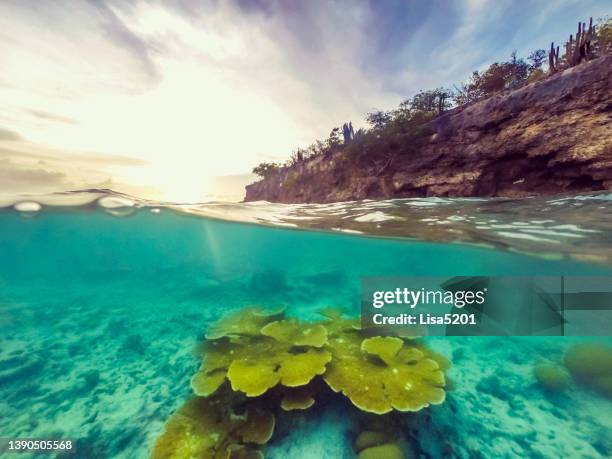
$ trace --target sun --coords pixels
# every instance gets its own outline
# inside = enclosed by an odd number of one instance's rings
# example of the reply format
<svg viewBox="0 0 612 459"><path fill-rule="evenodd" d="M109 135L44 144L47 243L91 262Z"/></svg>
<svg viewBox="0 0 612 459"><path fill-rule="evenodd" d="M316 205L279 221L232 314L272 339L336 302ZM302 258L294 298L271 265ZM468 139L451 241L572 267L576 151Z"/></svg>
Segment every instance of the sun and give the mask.
<svg viewBox="0 0 612 459"><path fill-rule="evenodd" d="M139 197L160 200L175 203L195 203L209 200L213 178L211 174L207 173L205 164L194 165L172 161L169 157L168 161L153 162L142 166L134 167L117 168L113 172L120 183L128 183L138 188L151 191L144 193L139 193Z"/></svg>

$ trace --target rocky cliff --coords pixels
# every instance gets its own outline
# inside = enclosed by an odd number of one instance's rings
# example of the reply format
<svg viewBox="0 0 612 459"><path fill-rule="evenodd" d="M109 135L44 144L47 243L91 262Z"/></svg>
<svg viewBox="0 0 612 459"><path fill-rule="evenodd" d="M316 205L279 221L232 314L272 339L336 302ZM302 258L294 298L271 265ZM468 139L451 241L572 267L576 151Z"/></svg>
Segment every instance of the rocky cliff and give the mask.
<svg viewBox="0 0 612 459"><path fill-rule="evenodd" d="M533 195L553 195L612 189L612 55L607 55L512 91L502 93L470 105L456 108L430 121L427 126L427 136L412 153L395 155L383 168L351 165L342 151L323 157L316 157L279 170L265 179L246 187L246 201L262 200L291 203L344 201L374 198L443 196L494 196L517 197Z"/></svg>

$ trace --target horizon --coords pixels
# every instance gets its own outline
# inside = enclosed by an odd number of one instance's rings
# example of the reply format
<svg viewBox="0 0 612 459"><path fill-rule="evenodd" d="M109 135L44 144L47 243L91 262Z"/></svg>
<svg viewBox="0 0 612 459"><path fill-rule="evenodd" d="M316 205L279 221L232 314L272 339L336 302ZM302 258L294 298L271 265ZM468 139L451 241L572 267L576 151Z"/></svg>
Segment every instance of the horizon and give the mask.
<svg viewBox="0 0 612 459"><path fill-rule="evenodd" d="M413 1L378 4L364 1L357 4L341 1L320 6L312 3L248 0L223 3L186 1L168 6L161 2L81 1L64 0L55 4L26 1L0 3L0 171L4 192L47 192L81 188L107 188L147 198L196 202L212 198L236 200L244 195L243 185L255 178L249 171L260 162L284 161L295 149L327 136L331 128L351 120L356 129L364 126L366 112L389 109L421 90L457 85L490 63L507 59L514 50L520 56L565 41L579 20L606 16L606 2L562 0L544 5L535 1L523 2L475 0L424 3Z"/></svg>

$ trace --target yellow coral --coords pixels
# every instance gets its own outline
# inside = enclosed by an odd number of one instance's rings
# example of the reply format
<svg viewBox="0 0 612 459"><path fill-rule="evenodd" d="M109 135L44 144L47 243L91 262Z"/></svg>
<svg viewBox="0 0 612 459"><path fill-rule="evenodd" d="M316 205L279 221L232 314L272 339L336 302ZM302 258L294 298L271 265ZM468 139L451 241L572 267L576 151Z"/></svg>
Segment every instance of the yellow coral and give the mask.
<svg viewBox="0 0 612 459"><path fill-rule="evenodd" d="M361 346L362 351L375 356L379 357L382 361L388 365L392 364L396 355L403 346L403 340L395 337L373 337L362 341Z"/></svg>
<svg viewBox="0 0 612 459"><path fill-rule="evenodd" d="M606 374L612 374L612 348L600 344L590 343L581 343L569 348L566 353L564 359L564 363L572 375L577 379L589 379Z"/></svg>
<svg viewBox="0 0 612 459"><path fill-rule="evenodd" d="M314 393L321 387L344 393L360 410L377 414L393 411L417 411L431 404L438 404L444 400L445 371L451 364L446 358L430 350L417 340L377 336L364 339L358 318L343 318L341 312L329 310L323 313L330 319L319 323L307 323L284 318L282 311L266 312L261 308L248 308L221 320L211 327L201 348L203 359L201 368L190 382L197 396L190 400L168 421L165 432L156 443L153 457L175 459L202 457L214 459L259 459L263 455L254 445L266 444L274 431L274 417L252 399L266 393L266 400L280 400L282 410L308 409L314 402ZM401 451L395 442L395 436L383 435L373 431L361 435L355 444L360 458L401 457ZM312 382L317 375L323 375L324 384L321 379ZM236 414L236 406L242 407L242 414Z"/></svg>
<svg viewBox="0 0 612 459"><path fill-rule="evenodd" d="M444 386L445 382L444 374L436 359L438 355L429 352L426 348L409 345L398 338L371 338L364 340L359 332L346 330L331 337L328 345L332 352L333 359L323 377L329 386L336 392L342 392L359 408L365 411L380 414L386 413L395 409L399 411L417 411L431 404L441 404L445 398Z"/></svg>
<svg viewBox="0 0 612 459"><path fill-rule="evenodd" d="M262 348L262 353L253 351L233 361L228 369L227 376L231 383L232 389L241 391L250 397L261 395L280 382L283 386L296 387L304 385L311 381L315 376L323 374L327 364L331 359L331 355L328 351L312 348L300 353L292 353L290 348L277 342L265 349L261 342L250 348Z"/></svg>
<svg viewBox="0 0 612 459"><path fill-rule="evenodd" d="M263 334L252 336L235 337L231 339L226 337L207 342L203 347L203 363L198 373L192 378L191 385L197 395L208 396L216 392L227 376L230 381L233 390L242 391L250 397L258 396L280 383L285 386L295 387L307 384L316 376L324 373L327 364L331 359L331 353L320 348L327 340L327 330L321 325L304 324L294 320L273 321L263 327Z"/></svg>
<svg viewBox="0 0 612 459"><path fill-rule="evenodd" d="M570 375L562 367L552 364L539 364L534 367L534 376L540 385L545 389L549 391L561 391L567 388L570 382Z"/></svg>
<svg viewBox="0 0 612 459"><path fill-rule="evenodd" d="M282 317L282 310L267 313L260 308L255 307L246 309L228 316L212 326L207 335L208 341L201 346L203 361L201 368L192 378L191 385L196 394L205 397L215 393L228 377L233 390L242 391L250 397L258 396L280 383L285 386L294 387L305 385L317 375L322 374L332 355L322 348L327 342L327 330L323 325L301 322L295 319L277 320Z"/></svg>
<svg viewBox="0 0 612 459"><path fill-rule="evenodd" d="M315 402L312 391L307 388L300 388L296 389L288 390L284 393L281 403L281 408L286 411L300 410L304 410L310 408Z"/></svg>
<svg viewBox="0 0 612 459"><path fill-rule="evenodd" d="M605 396L612 397L612 348L600 344L592 343L582 343L569 348L566 353L564 359L564 364L570 372L574 379L580 383L593 389Z"/></svg>
<svg viewBox="0 0 612 459"><path fill-rule="evenodd" d="M195 394L201 396L206 397L216 392L219 387L221 386L225 379L227 372L222 369L220 370L213 370L209 372L199 371L191 378L191 386Z"/></svg>
<svg viewBox="0 0 612 459"><path fill-rule="evenodd" d="M236 407L236 401L224 394L209 398L194 397L187 401L166 423L165 431L156 443L152 455L153 459L184 459L198 457L215 459L238 458L255 458L262 457L255 446L265 444L271 437L274 430L274 416L262 407L252 404L247 406L243 415L235 415L231 409Z"/></svg>
<svg viewBox="0 0 612 459"><path fill-rule="evenodd" d="M354 447L357 452L360 452L365 449L393 442L397 440L394 435L386 432L382 432L367 430L361 432L357 437L354 443Z"/></svg>
<svg viewBox="0 0 612 459"><path fill-rule="evenodd" d="M327 343L327 330L322 324L315 324L301 323L295 319L288 319L269 323L261 329L261 335L268 336L274 338L278 341L289 343L296 346L310 346L319 348Z"/></svg>
<svg viewBox="0 0 612 459"><path fill-rule="evenodd" d="M279 307L273 310L265 310L264 308L256 306L240 310L229 315L223 318L210 327L205 336L209 340L219 339L225 337L248 336L258 335L262 327L269 323L282 317L284 313L284 307Z"/></svg>
<svg viewBox="0 0 612 459"><path fill-rule="evenodd" d="M389 443L383 445L375 446L365 449L358 454L358 459L404 459L404 455L399 445L393 443Z"/></svg>
<svg viewBox="0 0 612 459"><path fill-rule="evenodd" d="M227 454L226 459L264 459L264 456L262 452L258 450L250 449L242 445L231 445L227 450Z"/></svg>

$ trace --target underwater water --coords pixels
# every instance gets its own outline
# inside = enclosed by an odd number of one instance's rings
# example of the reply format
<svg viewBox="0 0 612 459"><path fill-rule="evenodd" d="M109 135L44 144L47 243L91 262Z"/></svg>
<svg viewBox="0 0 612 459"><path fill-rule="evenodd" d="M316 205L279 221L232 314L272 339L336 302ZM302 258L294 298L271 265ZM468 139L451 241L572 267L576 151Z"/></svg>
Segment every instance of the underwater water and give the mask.
<svg viewBox="0 0 612 459"><path fill-rule="evenodd" d="M509 251L444 242L372 238L330 231L311 231L217 220L161 206L124 209L120 206L98 205L97 201L83 206L0 208L0 437L64 438L77 440L79 458L147 458L168 417L191 395L190 379L201 363L193 351L209 325L227 313L252 305L287 305L287 314L307 320L318 319L317 309L330 306L343 308L356 315L360 312L360 276L547 275L612 275L612 264L581 262L568 256L538 257ZM539 362L560 361L566 348L578 341L612 343L610 338L431 337L428 344L453 362L448 374L454 384L444 403L407 415L406 435L423 457L609 457L612 453L612 401L577 385L562 393L548 393L536 384L532 368ZM354 429L347 404L338 401L311 409L290 426L281 426L265 450L268 458L355 458L351 445ZM560 221L565 224L580 228L579 222Z"/></svg>

